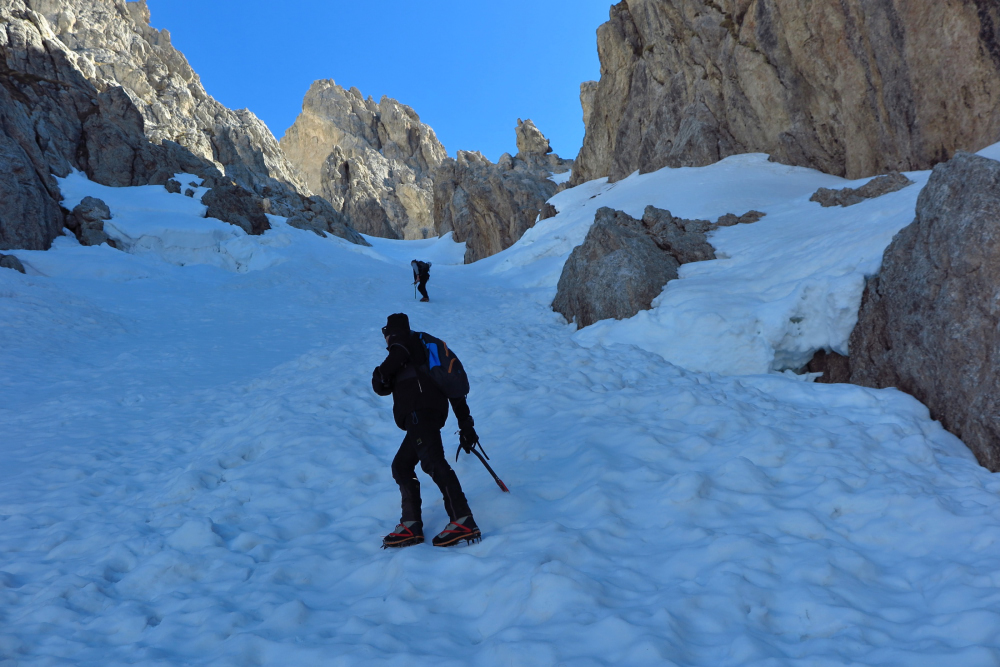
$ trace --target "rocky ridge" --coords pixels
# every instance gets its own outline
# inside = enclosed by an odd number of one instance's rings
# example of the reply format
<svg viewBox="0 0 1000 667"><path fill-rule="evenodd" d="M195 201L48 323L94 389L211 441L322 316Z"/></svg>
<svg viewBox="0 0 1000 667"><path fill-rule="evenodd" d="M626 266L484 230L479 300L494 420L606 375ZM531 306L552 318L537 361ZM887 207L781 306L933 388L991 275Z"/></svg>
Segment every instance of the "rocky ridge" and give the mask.
<svg viewBox="0 0 1000 667"><path fill-rule="evenodd" d="M145 0L27 0L28 5L46 18L57 39L78 56L77 63L84 75L98 86L122 86L142 116L145 134L152 143L176 142L198 156L215 164L219 171L238 185L263 196L271 195L275 209L283 207L282 197L288 189L307 195L311 194L282 152L270 130L250 110L230 110L209 95L185 57L172 46L168 30L158 30L150 26L150 12ZM297 201L288 203L293 209L299 205Z"/></svg>
<svg viewBox="0 0 1000 667"><path fill-rule="evenodd" d="M624 0L611 7L610 20L597 30L601 73L572 185L607 175L614 182L637 170L644 173L668 166L701 166L738 153L767 152L778 162L809 167L854 179L886 172L926 169L960 149L977 150L1000 139L1000 6L976 0L913 3L900 0L847 0L838 3L777 0L750 3L743 0Z"/></svg>
<svg viewBox="0 0 1000 667"><path fill-rule="evenodd" d="M124 89L102 81L100 87L84 76L80 58L57 39L45 17L18 0L0 5L0 196L5 204L0 213L0 248L46 249L66 223L55 176L65 176L75 169L85 172L89 178L107 185L122 186L166 182L176 171L219 175L216 167L178 144L166 141L159 145L149 142L143 131L143 118Z"/></svg>
<svg viewBox="0 0 1000 667"><path fill-rule="evenodd" d="M448 155L431 127L421 122L414 109L385 96L377 103L370 97L365 99L357 88L345 89L330 79L313 82L303 101L302 112L279 142L290 161L297 166L309 187L332 203L335 208L351 219L358 230L371 235L390 238L425 238L433 233L433 173Z"/></svg>
<svg viewBox="0 0 1000 667"><path fill-rule="evenodd" d="M83 231L99 231L94 220L85 225L59 207L61 198L55 178L77 168L98 183L114 186L165 184L177 172L199 175L206 186L236 184L247 191L261 211L292 217L320 206L300 184L268 130L248 112L232 112L208 97L183 57L169 43L169 34L149 28L146 3L117 0L11 0L0 7L0 191L6 206L0 214L0 248L46 249L67 222L76 227L82 239L89 238ZM332 208L326 216L328 230L354 242L364 242Z"/></svg>
<svg viewBox="0 0 1000 667"><path fill-rule="evenodd" d="M446 158L434 174L434 209L435 231L439 236L454 231L454 241L466 243L465 263L470 263L504 250L518 240L540 217L547 200L566 187L551 180L552 174L568 172L574 162L562 159L553 153L548 141L531 120L518 120L515 131L518 149L516 157L505 152L495 165L478 152L458 151L456 158Z"/></svg>

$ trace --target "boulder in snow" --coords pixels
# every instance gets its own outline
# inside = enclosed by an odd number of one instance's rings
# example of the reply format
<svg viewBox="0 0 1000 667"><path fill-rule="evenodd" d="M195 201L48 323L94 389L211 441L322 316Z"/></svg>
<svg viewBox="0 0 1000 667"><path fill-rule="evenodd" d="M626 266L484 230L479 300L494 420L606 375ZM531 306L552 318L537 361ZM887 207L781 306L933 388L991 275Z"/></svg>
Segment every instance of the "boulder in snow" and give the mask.
<svg viewBox="0 0 1000 667"><path fill-rule="evenodd" d="M674 217L670 211L647 206L644 212L642 221L658 246L676 258L679 264L715 259L714 249L707 241L707 233L716 227L708 220L689 220Z"/></svg>
<svg viewBox="0 0 1000 667"><path fill-rule="evenodd" d="M1000 324L1000 162L966 153L958 153L952 161L937 165L918 199L915 222L900 231L885 251L881 273L867 282L857 324L850 338L851 382L870 387L895 387L915 396L929 408L932 416L968 445L983 466L1000 472Z"/></svg>
<svg viewBox="0 0 1000 667"><path fill-rule="evenodd" d="M853 205L868 199L897 191L913 183L910 179L898 172L893 172L884 175L878 176L859 188L848 188L840 189L820 188L810 197L810 201L818 202L822 207L840 206L844 207Z"/></svg>
<svg viewBox="0 0 1000 667"><path fill-rule="evenodd" d="M265 213L261 199L252 193L239 186L230 184L221 184L215 186L204 195L201 200L203 204L207 205L206 217L215 218L241 227L247 234L258 235L269 229L270 225Z"/></svg>
<svg viewBox="0 0 1000 667"><path fill-rule="evenodd" d="M0 254L0 268L12 269L20 272L21 273L26 273L23 265L19 259L16 256Z"/></svg>
<svg viewBox="0 0 1000 667"><path fill-rule="evenodd" d="M599 210L583 244L573 250L564 267L558 285L557 295L552 305L553 309L581 328L603 319L624 319L650 307L652 300L659 295L666 283L677 276L679 261L658 246L644 224L623 212L604 207Z"/></svg>
<svg viewBox="0 0 1000 667"><path fill-rule="evenodd" d="M602 319L624 319L650 308L652 300L660 293L667 282L677 277L677 269L681 264L716 259L714 249L707 239L707 234L721 226L755 222L765 215L761 212L750 211L740 216L725 214L715 223L705 220L689 220L673 216L670 211L647 205L640 222L623 212L604 207L598 210L594 222L583 244L574 249L563 268L553 308L582 328Z"/></svg>
<svg viewBox="0 0 1000 667"><path fill-rule="evenodd" d="M820 349L814 355L803 371L810 373L823 373L815 381L819 383L850 383L850 358L836 352Z"/></svg>
<svg viewBox="0 0 1000 667"><path fill-rule="evenodd" d="M80 203L66 217L66 225L76 236L82 245L89 246L95 246L107 242L113 245L104 230L104 221L112 218L110 209L103 200L89 196L83 198Z"/></svg>

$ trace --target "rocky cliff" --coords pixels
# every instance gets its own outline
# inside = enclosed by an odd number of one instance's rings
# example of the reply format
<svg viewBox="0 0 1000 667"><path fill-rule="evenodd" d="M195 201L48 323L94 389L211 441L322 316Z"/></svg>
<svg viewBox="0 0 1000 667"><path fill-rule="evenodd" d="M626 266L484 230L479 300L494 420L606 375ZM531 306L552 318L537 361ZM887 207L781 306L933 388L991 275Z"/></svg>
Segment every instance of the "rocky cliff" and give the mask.
<svg viewBox="0 0 1000 667"><path fill-rule="evenodd" d="M114 186L164 184L175 172L191 172L218 184L234 183L250 192L260 210L286 216L314 216L324 203L311 199L267 128L248 111L230 111L207 95L183 56L169 44L169 34L149 28L146 3L117 0L10 0L0 5L0 195L5 205L0 214L0 248L45 249L67 222L54 176L65 176L72 168L84 171L91 180ZM364 242L332 208L320 216L327 230L356 242Z"/></svg>
<svg viewBox="0 0 1000 667"><path fill-rule="evenodd" d="M470 263L497 253L513 244L536 222L546 201L562 188L550 178L555 173L564 173L572 168L573 161L561 159L553 153L548 141L531 121L519 119L515 130L518 149L516 157L504 153L495 165L478 152L458 151L456 158L446 158L433 176L435 232L439 235L453 231L455 241L467 243L465 261Z"/></svg>
<svg viewBox="0 0 1000 667"><path fill-rule="evenodd" d="M301 172L310 188L323 196L350 218L361 232L381 237L415 239L432 235L434 231L432 174L448 154L431 127L421 122L414 109L385 96L377 103L371 98L365 99L356 88L346 90L331 80L319 80L311 86L303 102L302 112L279 142L285 153Z"/></svg>
<svg viewBox="0 0 1000 667"><path fill-rule="evenodd" d="M1000 472L1000 345L1000 302L997 298L997 287L1000 283L1000 162L961 152L951 161L938 165L918 199L916 220L898 233L884 253L881 273L867 282L857 324L849 340L851 382L876 388L895 387L914 395L930 409L931 415L966 443L985 467Z"/></svg>
<svg viewBox="0 0 1000 667"><path fill-rule="evenodd" d="M270 130L248 110L230 110L208 95L184 56L171 45L169 31L153 29L149 24L150 14L145 1L127 2L123 0L25 0L30 7L45 17L59 41L76 54L82 72L97 85L119 85L126 91L143 118L145 135L155 144L173 140L198 156L213 162L229 178L241 186L261 194L269 186L279 198L289 186L304 194L309 194L294 169L284 156Z"/></svg>
<svg viewBox="0 0 1000 667"><path fill-rule="evenodd" d="M895 170L925 169L951 156L956 149L977 150L1000 139L1000 4L983 0L949 0L945 2L914 2L907 0L625 0L611 7L610 19L596 33L602 72L572 181L574 185L603 175L617 181L636 170L646 173L666 166L700 166L740 152L766 152L779 162L815 168L852 179Z"/></svg>
<svg viewBox="0 0 1000 667"><path fill-rule="evenodd" d="M0 201L0 248L46 249L65 224L65 215L59 204L61 197L54 176L66 176L73 168L86 172L91 179L113 186L164 183L176 172L185 171L205 176L219 176L215 166L175 143L151 144L143 133L143 118L124 89L101 80L100 87L83 75L87 65L55 36L46 18L18 0L0 4Z"/></svg>

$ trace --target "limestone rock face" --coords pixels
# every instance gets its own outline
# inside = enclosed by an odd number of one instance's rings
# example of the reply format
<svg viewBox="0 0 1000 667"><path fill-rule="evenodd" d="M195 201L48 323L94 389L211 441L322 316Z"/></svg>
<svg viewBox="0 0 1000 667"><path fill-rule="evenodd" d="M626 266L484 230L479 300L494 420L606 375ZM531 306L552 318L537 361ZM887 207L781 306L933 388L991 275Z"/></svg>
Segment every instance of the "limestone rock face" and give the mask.
<svg viewBox="0 0 1000 667"><path fill-rule="evenodd" d="M1000 276L1000 162L961 152L952 161L937 165L918 199L915 222L899 232L884 253L881 273L866 284L858 321L849 341L851 382L870 387L896 387L916 397L930 409L931 415L966 443L985 467L1000 472L1000 315L1000 300L996 299Z"/></svg>
<svg viewBox="0 0 1000 667"><path fill-rule="evenodd" d="M583 244L573 250L565 265L559 281L557 295L552 305L553 309L581 328L603 319L624 319L650 307L652 300L658 296L667 282L677 277L678 261L670 254L659 248L643 224L624 213L604 206L598 212Z"/></svg>
<svg viewBox="0 0 1000 667"><path fill-rule="evenodd" d="M318 80L311 86L304 99L302 112L279 142L289 159L302 173L309 187L329 200L335 208L349 217L357 229L371 235L392 238L425 238L434 233L432 173L448 155L431 127L421 122L414 109L385 96L377 103L371 98L365 99L356 88L346 90L331 80Z"/></svg>
<svg viewBox="0 0 1000 667"><path fill-rule="evenodd" d="M778 162L815 168L854 179L885 172L925 169L953 154L956 149L977 150L1000 139L1000 5L982 0L915 2L908 0L844 0L838 3L797 0L624 0L611 7L610 20L598 29L597 40L602 73L571 184L605 176L614 182L637 170L645 173L667 166L702 166L736 153L767 152Z"/></svg>
<svg viewBox="0 0 1000 667"><path fill-rule="evenodd" d="M504 153L495 165L478 152L458 151L456 158L446 158L434 174L434 210L435 232L439 235L454 231L454 240L467 243L465 261L470 263L497 253L513 244L540 219L556 214L553 206L546 207L546 201L566 186L557 184L550 178L553 173L563 173L572 168L573 162L552 153L548 141L530 120L518 120L516 133L519 149L517 157Z"/></svg>
<svg viewBox="0 0 1000 667"><path fill-rule="evenodd" d="M151 144L143 133L143 119L123 89L105 81L100 88L84 76L81 60L56 37L44 16L28 8L21 0L0 4L0 198L5 203L0 212L0 248L46 249L66 224L54 175L63 176L78 168L94 181L113 186L161 183L178 171L209 174L218 172L213 165L173 143Z"/></svg>
<svg viewBox="0 0 1000 667"><path fill-rule="evenodd" d="M184 56L172 46L168 31L150 27L150 13L145 1L129 2L122 0L27 0L27 5L46 18L57 39L78 56L78 65L83 73L100 87L102 81L122 86L141 115L146 136L155 144L171 141L181 145L195 155L213 163L236 184L259 194L267 186L279 191L289 189L307 192L297 173L284 156L269 129L248 110L232 111L209 96Z"/></svg>
<svg viewBox="0 0 1000 667"><path fill-rule="evenodd" d="M594 103L599 83L596 81L587 81L580 84L580 100L583 113L583 121L585 129L589 125L589 121L593 111Z"/></svg>
<svg viewBox="0 0 1000 667"><path fill-rule="evenodd" d="M598 210L594 222L583 244L573 250L561 274L552 308L582 328L602 319L625 319L651 307L652 300L658 296L668 281L678 277L677 268L684 263L716 259L714 249L707 239L707 233L721 227L755 222L765 215L761 212L751 211L739 216L727 213L714 223L704 220L689 220L675 217L668 211L647 205L640 222L623 212L604 207Z"/></svg>
<svg viewBox="0 0 1000 667"><path fill-rule="evenodd" d="M119 0L10 0L0 4L0 201L0 248L46 249L66 222L55 178L78 168L96 182L113 186L163 184L179 171L221 181L221 171L268 200L271 213L288 216L302 210L309 198L297 189L297 179L267 128L247 112L231 112L207 96L183 57L169 45L169 35L150 29L145 3ZM353 230L337 228L347 238L364 242Z"/></svg>
<svg viewBox="0 0 1000 667"><path fill-rule="evenodd" d="M824 207L840 206L844 207L853 205L869 199L900 190L913 183L906 176L896 171L889 174L878 176L859 188L850 188L838 189L820 188L810 197L810 201L818 202Z"/></svg>

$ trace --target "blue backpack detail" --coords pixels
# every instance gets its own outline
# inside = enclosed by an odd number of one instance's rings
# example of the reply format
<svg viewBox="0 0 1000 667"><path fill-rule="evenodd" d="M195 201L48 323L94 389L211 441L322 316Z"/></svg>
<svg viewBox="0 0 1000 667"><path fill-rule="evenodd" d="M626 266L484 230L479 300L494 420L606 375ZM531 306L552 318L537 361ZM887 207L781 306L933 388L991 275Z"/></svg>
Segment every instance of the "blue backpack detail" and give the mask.
<svg viewBox="0 0 1000 667"><path fill-rule="evenodd" d="M464 398L470 393L470 386L468 377L461 362L445 342L429 334L416 332L426 351L426 363L421 365L423 370L428 375L448 398Z"/></svg>

